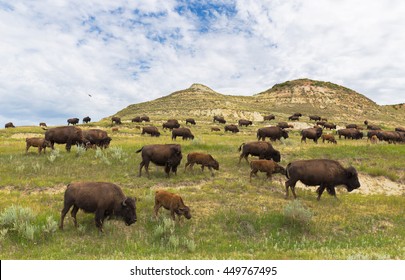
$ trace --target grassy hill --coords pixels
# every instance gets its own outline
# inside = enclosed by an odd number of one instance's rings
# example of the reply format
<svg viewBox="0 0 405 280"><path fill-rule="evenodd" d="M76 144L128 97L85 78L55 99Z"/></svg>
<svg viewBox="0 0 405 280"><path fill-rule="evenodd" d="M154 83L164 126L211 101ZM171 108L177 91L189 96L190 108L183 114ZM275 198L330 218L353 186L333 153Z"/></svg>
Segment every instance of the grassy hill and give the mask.
<svg viewBox="0 0 405 280"><path fill-rule="evenodd" d="M129 120L136 116L145 114L156 120L158 119L195 117L204 120L211 120L214 115L222 115L231 122L235 122L242 117L255 121L263 121L263 115L274 113L279 121L287 120L288 116L296 112L300 112L305 116L313 114L321 115L336 123L362 122L366 119L373 123L392 127L405 124L405 111L401 105L381 106L363 95L345 87L328 82L316 81L308 79L299 79L278 84L267 90L252 96L239 96L225 95L217 92L206 86L199 84L193 84L190 88L174 92L166 96L152 101L130 105L114 115Z"/></svg>

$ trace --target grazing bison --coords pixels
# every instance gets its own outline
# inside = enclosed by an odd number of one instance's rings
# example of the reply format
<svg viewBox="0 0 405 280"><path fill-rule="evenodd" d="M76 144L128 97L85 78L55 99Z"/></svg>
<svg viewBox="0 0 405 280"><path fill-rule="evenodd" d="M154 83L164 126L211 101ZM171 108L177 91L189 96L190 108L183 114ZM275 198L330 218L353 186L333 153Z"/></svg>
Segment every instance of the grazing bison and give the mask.
<svg viewBox="0 0 405 280"><path fill-rule="evenodd" d="M308 186L320 186L317 190L318 195L317 200L319 200L324 190L327 189L328 193L336 197L335 186L344 185L349 192L360 187L357 171L354 167L345 168L337 161L326 159L314 159L310 160L299 160L288 164L286 168L286 175L288 179L285 184L286 188L286 199L289 195L289 189L290 187L294 197L296 199L295 187L297 180Z"/></svg>
<svg viewBox="0 0 405 280"><path fill-rule="evenodd" d="M367 125L367 129L372 130L380 130L382 129L378 126L374 125Z"/></svg>
<svg viewBox="0 0 405 280"><path fill-rule="evenodd" d="M211 127L211 132L216 131L221 131L221 129L217 127Z"/></svg>
<svg viewBox="0 0 405 280"><path fill-rule="evenodd" d="M302 114L298 112L295 113L291 116L302 117Z"/></svg>
<svg viewBox="0 0 405 280"><path fill-rule="evenodd" d="M174 128L172 131L172 140L175 140L177 136L182 137L183 140L191 139L192 140L194 139L194 135L191 132L189 128Z"/></svg>
<svg viewBox="0 0 405 280"><path fill-rule="evenodd" d="M5 124L5 128L15 128L15 127L12 122L9 122Z"/></svg>
<svg viewBox="0 0 405 280"><path fill-rule="evenodd" d="M140 149L135 152L137 153L142 152L142 160L140 164L139 171L139 178L141 175L141 171L143 167L145 167L145 171L149 179L149 163L152 162L157 165L165 167L165 171L167 178L171 169L176 175L178 165L180 164L182 157L181 146L178 144L155 144L153 145L145 145Z"/></svg>
<svg viewBox="0 0 405 280"><path fill-rule="evenodd" d="M327 122L325 121L317 121L316 124L318 126L322 126Z"/></svg>
<svg viewBox="0 0 405 280"><path fill-rule="evenodd" d="M386 141L389 143L396 143L403 142L405 139L404 137L403 139L401 132L395 131L378 131L376 135L379 140L382 141Z"/></svg>
<svg viewBox="0 0 405 280"><path fill-rule="evenodd" d="M158 131L157 127L153 126L146 126L148 127L144 127L143 126L141 135L144 135L145 133L155 137L159 137L160 136L160 132Z"/></svg>
<svg viewBox="0 0 405 280"><path fill-rule="evenodd" d="M329 130L333 129L336 129L336 124L325 122L323 125L324 128L327 129L331 129Z"/></svg>
<svg viewBox="0 0 405 280"><path fill-rule="evenodd" d="M26 154L31 146L36 147L38 147L38 153L39 155L42 151L43 148L44 152L45 155L46 151L46 147L51 147L51 143L43 138L35 137L31 137L33 138L26 138Z"/></svg>
<svg viewBox="0 0 405 280"><path fill-rule="evenodd" d="M248 161L247 157L250 155L259 157L259 159L268 159L268 160L272 159L277 162L280 162L281 158L280 152L274 149L271 143L262 141L256 141L254 142L242 143L238 149L238 151L242 151L242 152L239 159L239 165L240 163L242 158L246 158L245 159L247 163Z"/></svg>
<svg viewBox="0 0 405 280"><path fill-rule="evenodd" d="M306 144L306 138L311 139L316 143L317 143L318 139L321 137L322 133L322 128L318 127L313 127L315 128L311 128L303 129L301 132L302 137L301 139L301 143L304 141Z"/></svg>
<svg viewBox="0 0 405 280"><path fill-rule="evenodd" d="M352 128L359 129L359 126L356 124L350 124L346 125L346 127L347 129Z"/></svg>
<svg viewBox="0 0 405 280"><path fill-rule="evenodd" d="M196 125L196 123L194 119L192 118L187 118L186 121L186 125L189 124Z"/></svg>
<svg viewBox="0 0 405 280"><path fill-rule="evenodd" d="M339 134L339 138L340 140L343 135L345 139L362 139L364 135L360 130L353 128L348 128L344 129L339 129L337 132L338 136Z"/></svg>
<svg viewBox="0 0 405 280"><path fill-rule="evenodd" d="M119 128L117 127L113 127L111 128L112 132L118 132L119 130Z"/></svg>
<svg viewBox="0 0 405 280"><path fill-rule="evenodd" d="M290 116L289 115L288 120L290 120L294 121L299 120L299 116L291 115L293 116Z"/></svg>
<svg viewBox="0 0 405 280"><path fill-rule="evenodd" d="M377 144L378 140L378 139L377 135L372 135L370 139L371 144Z"/></svg>
<svg viewBox="0 0 405 280"><path fill-rule="evenodd" d="M43 127L47 127L46 123L44 122L42 122L38 124L40 125L38 126Z"/></svg>
<svg viewBox="0 0 405 280"><path fill-rule="evenodd" d="M73 217L75 227L77 227L77 222L76 215L79 209L81 209L87 213L95 213L95 223L100 232L103 232L103 223L105 218L111 215L123 218L126 225L129 226L137 221L136 210L136 199L130 198L125 196L120 187L114 184L105 182L76 182L68 185L64 195L64 206L61 212L60 229L63 230L63 224L65 216L72 206L71 216Z"/></svg>
<svg viewBox="0 0 405 280"><path fill-rule="evenodd" d="M224 117L220 116L214 116L213 119L214 124L216 121L220 123L224 124L226 123L226 119L225 121Z"/></svg>
<svg viewBox="0 0 405 280"><path fill-rule="evenodd" d="M111 119L113 124L114 122L117 126L118 125L122 124L121 119L120 117L112 117Z"/></svg>
<svg viewBox="0 0 405 280"><path fill-rule="evenodd" d="M405 132L405 128L403 127L397 127L396 126L395 131L404 132Z"/></svg>
<svg viewBox="0 0 405 280"><path fill-rule="evenodd" d="M84 122L82 123L86 123L86 124L90 122L91 120L92 119L88 116L87 116L85 117L84 117L82 121Z"/></svg>
<svg viewBox="0 0 405 280"><path fill-rule="evenodd" d="M163 123L162 128L164 129L168 128L169 130L173 130L175 128L179 128L180 126L179 122L177 120L171 119L167 121L168 122Z"/></svg>
<svg viewBox="0 0 405 280"><path fill-rule="evenodd" d="M275 115L271 114L270 115L264 116L264 121L266 121L275 120Z"/></svg>
<svg viewBox="0 0 405 280"><path fill-rule="evenodd" d="M322 137L322 140L323 144L326 140L328 143L332 143L337 144L337 141L335 139L333 135L329 134L322 134L321 139Z"/></svg>
<svg viewBox="0 0 405 280"><path fill-rule="evenodd" d="M225 133L227 131L231 131L229 132L235 133L239 132L239 128L235 125L233 124L229 124L231 125L226 125L224 128Z"/></svg>
<svg viewBox="0 0 405 280"><path fill-rule="evenodd" d="M241 126L246 126L246 127L253 124L252 121L250 121L245 119L242 119L238 120L238 125Z"/></svg>
<svg viewBox="0 0 405 280"><path fill-rule="evenodd" d="M83 130L82 133L84 138L88 141L90 146L94 147L98 147L102 149L108 148L110 143L112 139L109 137L107 132L103 130L99 129L91 129L87 130Z"/></svg>
<svg viewBox="0 0 405 280"><path fill-rule="evenodd" d="M142 116L141 117L141 121L144 122L150 122L150 118L148 116L144 115Z"/></svg>
<svg viewBox="0 0 405 280"><path fill-rule="evenodd" d="M187 162L185 165L185 171L189 165L189 169L193 169L194 164L200 164L201 166L202 171L204 171L204 167L208 167L211 172L211 175L214 176L214 173L212 169L219 170L219 165L218 161L213 158L210 154L201 153L197 152L192 152L187 155Z"/></svg>
<svg viewBox="0 0 405 280"><path fill-rule="evenodd" d="M45 134L45 139L51 143L51 148L54 149L54 145L55 143L60 144L66 144L66 149L69 153L70 152L71 146L74 145L86 144L86 145L90 144L88 140L86 140L83 136L82 130L80 128L73 126L61 126L63 127L58 127L52 128L47 130Z"/></svg>
<svg viewBox="0 0 405 280"><path fill-rule="evenodd" d="M310 115L309 118L310 122L312 120L316 121L320 121L321 119L321 117L316 115Z"/></svg>
<svg viewBox="0 0 405 280"><path fill-rule="evenodd" d="M277 125L278 127L282 129L293 128L294 126L289 124L286 122L279 122Z"/></svg>
<svg viewBox="0 0 405 280"><path fill-rule="evenodd" d="M154 214L157 219L158 215L158 212L161 207L163 207L167 210L169 210L172 218L175 222L175 215L176 213L179 219L179 221L181 216L185 216L187 219L191 219L190 209L189 207L185 205L182 199L179 195L162 190L159 190L155 192L155 197Z"/></svg>
<svg viewBox="0 0 405 280"><path fill-rule="evenodd" d="M250 182L253 175L257 176L258 171L262 172L266 172L267 176L267 179L271 179L272 174L275 173L279 173L285 175L286 175L286 169L281 166L272 160L260 159L258 160L251 160L250 165L251 169L250 176Z"/></svg>
<svg viewBox="0 0 405 280"><path fill-rule="evenodd" d="M73 124L71 125L75 125L79 123L79 119L77 118L71 118L67 120L68 125Z"/></svg>
<svg viewBox="0 0 405 280"><path fill-rule="evenodd" d="M136 117L131 119L131 122L135 122L140 123L142 122L142 120L140 116L136 116Z"/></svg>
<svg viewBox="0 0 405 280"><path fill-rule="evenodd" d="M281 138L287 139L289 137L288 132L281 128L277 126L273 126L275 127L269 127L259 128L257 131L257 139L265 141L265 138L268 137L273 141L280 140L281 142Z"/></svg>

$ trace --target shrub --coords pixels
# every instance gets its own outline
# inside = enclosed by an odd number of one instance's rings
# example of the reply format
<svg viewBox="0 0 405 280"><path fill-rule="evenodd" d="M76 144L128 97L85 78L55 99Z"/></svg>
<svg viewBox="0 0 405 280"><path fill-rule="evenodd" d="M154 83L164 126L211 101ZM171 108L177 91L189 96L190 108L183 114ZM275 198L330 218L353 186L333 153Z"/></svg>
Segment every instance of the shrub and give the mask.
<svg viewBox="0 0 405 280"><path fill-rule="evenodd" d="M301 202L298 200L294 200L290 202L284 207L284 217L287 223L293 225L305 226L309 224L311 220L313 215L311 211L303 206Z"/></svg>

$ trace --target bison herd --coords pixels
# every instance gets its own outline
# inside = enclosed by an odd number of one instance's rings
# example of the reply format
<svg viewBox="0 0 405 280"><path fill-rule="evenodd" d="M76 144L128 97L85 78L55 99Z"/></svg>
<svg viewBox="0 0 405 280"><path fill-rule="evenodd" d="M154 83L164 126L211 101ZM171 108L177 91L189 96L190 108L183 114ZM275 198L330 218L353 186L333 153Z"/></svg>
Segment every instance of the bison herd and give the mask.
<svg viewBox="0 0 405 280"><path fill-rule="evenodd" d="M278 173L286 177L285 188L285 197L289 198L289 189L296 199L295 185L299 181L308 186L318 186L316 191L318 201L325 190L331 195L336 197L335 186L344 185L349 192L360 187L357 171L353 166L345 168L337 161L325 159L298 160L288 163L285 168L279 164L281 160L281 153L273 147L270 141L274 142L289 138L289 129L294 126L283 121L274 126L258 128L256 135L257 141L242 143L239 147L239 165L243 157L250 166L250 181L259 171L265 173L270 180L273 174ZM122 217L126 225L131 225L137 221L136 210L136 199L125 196L121 189L117 185L106 182L76 182L68 185L64 195L64 206L61 212L60 228L63 229L63 222L66 214L72 208L71 213L75 226L77 226L76 214L80 208L86 212L95 214L95 224L102 233L104 220L110 216ZM81 145L87 148L91 147L108 148L112 139L105 130L97 129L83 130L75 125L79 123L79 118L70 118L67 126L47 128L45 123L41 123L41 127L46 130L44 138L26 138L26 154L31 146L38 148L38 153L45 152L47 146L54 150L54 144L66 144L66 150L70 151L72 145ZM181 144L154 144L141 147L135 153L141 153L141 160L138 174L140 178L143 167L149 179L149 166L150 162L163 167L167 178L172 173L176 174L183 157ZM336 125L319 116L310 115L308 120L316 122L314 126L300 131L301 143L309 139L317 143L320 138L325 142L338 144L332 133L324 134L325 129L334 130L339 138L359 140L364 137L361 126L354 124L347 124L346 128L338 129ZM158 211L162 207L170 211L171 218L175 221L175 215L191 219L190 208L186 206L180 196L160 189L155 195L154 215L158 217ZM378 140L390 143L405 143L405 129L400 127L392 131L383 131L379 127L371 125L365 122L369 131L366 135L372 144ZM187 156L184 171L191 170L195 164L200 165L203 172L206 166L214 177L214 170L219 170L219 162L210 154L199 152L190 152ZM177 119L170 119L162 124L162 128L171 130L171 139L175 140L179 136L184 140L193 140L195 137L189 128L182 127ZM238 120L238 125L232 124L226 124L226 120L220 116L214 116L213 121L224 125L224 131L235 133L240 132L238 127L253 125L252 121L244 119ZM161 135L157 127L148 125L142 128L142 135L147 134L156 137ZM135 122L150 122L150 118L146 116L137 116L130 121ZM302 117L302 113L295 113L287 119L298 120ZM120 117L112 117L111 121L117 125L122 124ZM196 121L188 117L185 124L196 125ZM275 120L275 115L266 115L264 120ZM90 117L84 117L83 124L91 121ZM220 127L211 127L211 132L219 131ZM259 157L249 162L248 155ZM15 127L12 123L6 123L5 128Z"/></svg>

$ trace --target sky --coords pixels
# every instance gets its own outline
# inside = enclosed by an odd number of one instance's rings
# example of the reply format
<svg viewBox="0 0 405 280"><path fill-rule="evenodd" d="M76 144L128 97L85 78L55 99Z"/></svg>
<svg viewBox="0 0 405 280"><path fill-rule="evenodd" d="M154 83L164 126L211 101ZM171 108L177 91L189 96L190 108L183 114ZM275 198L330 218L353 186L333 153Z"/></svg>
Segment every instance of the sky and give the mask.
<svg viewBox="0 0 405 280"><path fill-rule="evenodd" d="M0 123L12 122L16 125L38 125L40 121L52 125L65 125L68 118L90 116L94 122L111 115L131 104L152 100L189 87L194 83L201 83L220 93L235 95L252 95L266 90L278 83L303 78L332 82L355 90L381 105L405 103L405 1L389 0L212 0L167 0L163 1L153 0L85 0L22 0L0 1Z"/></svg>

